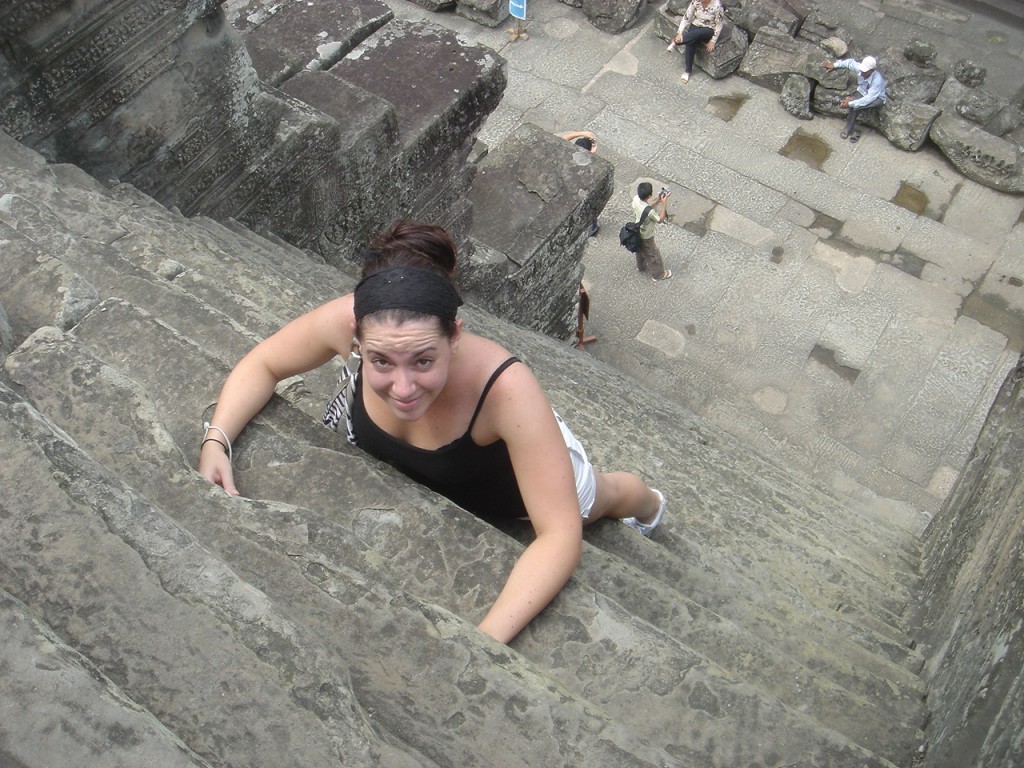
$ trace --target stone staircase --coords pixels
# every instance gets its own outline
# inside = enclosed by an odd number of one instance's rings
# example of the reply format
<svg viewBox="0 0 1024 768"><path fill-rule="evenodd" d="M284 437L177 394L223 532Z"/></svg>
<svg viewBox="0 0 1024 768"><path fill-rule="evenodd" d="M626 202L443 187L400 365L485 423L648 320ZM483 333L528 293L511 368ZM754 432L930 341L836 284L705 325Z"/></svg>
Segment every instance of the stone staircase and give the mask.
<svg viewBox="0 0 1024 768"><path fill-rule="evenodd" d="M920 540L861 504L837 498L770 463L668 401L655 404L627 378L588 356L467 306L467 327L504 343L530 364L599 467L639 471L671 499L667 521L650 541L613 522L590 527L583 562L559 598L507 648L474 630L530 532L491 528L351 447L317 423L336 376L332 367L288 381L235 444L236 478L245 498L230 498L194 473L203 416L231 365L254 343L300 312L352 288L353 278L284 243L256 235L235 222L183 217L124 184L106 187L72 166L54 165L0 133L0 304L11 322L0 338L6 359L0 378L0 610L6 628L0 665L0 763L17 765L368 766L910 766L926 720L921 656L906 628L919 579Z"/></svg>

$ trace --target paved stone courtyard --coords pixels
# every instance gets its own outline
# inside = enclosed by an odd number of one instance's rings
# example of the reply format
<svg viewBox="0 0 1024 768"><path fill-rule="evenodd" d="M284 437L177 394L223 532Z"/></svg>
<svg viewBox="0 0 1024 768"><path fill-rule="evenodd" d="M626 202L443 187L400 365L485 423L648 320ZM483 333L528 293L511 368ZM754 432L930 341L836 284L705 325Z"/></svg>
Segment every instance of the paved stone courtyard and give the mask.
<svg viewBox="0 0 1024 768"><path fill-rule="evenodd" d="M682 59L653 34L656 6L650 5L636 28L616 37L595 30L578 10L556 2L531 2L526 40L509 41L510 22L491 30L451 14L427 14L416 6L394 0L397 17L431 19L498 50L509 62L509 85L502 104L483 129L481 141L493 146L523 121L554 132L588 128L598 136L598 154L614 163L616 192L603 213L601 233L587 246L585 282L593 305L587 331L600 337L587 350L779 460L847 493L867 488L911 526L922 525L948 495L998 388L1018 358L1024 339L1024 197L999 193L962 177L935 148L903 153L869 129L857 145L839 139L840 119L823 117L801 122L782 110L777 94L734 75L716 82L697 70L688 85L679 83ZM985 87L1009 98L1024 80L1024 28L945 4L900 2L899 18L879 25L893 44L918 36L936 43L940 67L968 57L990 69ZM658 243L675 278L659 285L636 273L632 258L616 241L637 183L646 178L670 188L670 222L658 228ZM894 4L874 1L856 4L864 14L893 11Z"/></svg>

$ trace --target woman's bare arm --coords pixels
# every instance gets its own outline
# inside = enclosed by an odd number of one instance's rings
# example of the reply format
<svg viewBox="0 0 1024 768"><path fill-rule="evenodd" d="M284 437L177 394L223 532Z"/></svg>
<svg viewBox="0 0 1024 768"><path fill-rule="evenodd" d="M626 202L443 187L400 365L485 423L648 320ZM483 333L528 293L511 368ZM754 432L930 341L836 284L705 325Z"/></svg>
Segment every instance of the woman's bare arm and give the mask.
<svg viewBox="0 0 1024 768"><path fill-rule="evenodd" d="M255 347L241 359L226 379L209 423L218 427L208 431L207 436L220 442L223 436L233 442L249 422L269 401L277 384L285 378L314 369L339 354L348 354L354 334L354 318L351 295L346 295L325 304L295 319ZM200 450L199 472L209 481L222 486L227 492L237 495L230 463L225 448L205 441Z"/></svg>
<svg viewBox="0 0 1024 768"><path fill-rule="evenodd" d="M509 642L559 593L579 563L582 551L582 524L571 460L549 403L535 378L525 365L511 366L498 380L488 397L485 416L497 435L507 443L521 493L537 536L519 558L493 605L479 625L480 629L501 642Z"/></svg>

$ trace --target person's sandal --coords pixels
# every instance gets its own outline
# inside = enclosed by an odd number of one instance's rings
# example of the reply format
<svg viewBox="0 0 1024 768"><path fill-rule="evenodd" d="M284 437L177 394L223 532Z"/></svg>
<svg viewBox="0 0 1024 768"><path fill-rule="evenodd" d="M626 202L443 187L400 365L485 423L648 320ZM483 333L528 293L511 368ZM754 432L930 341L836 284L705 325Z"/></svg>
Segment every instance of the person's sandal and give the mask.
<svg viewBox="0 0 1024 768"><path fill-rule="evenodd" d="M659 498L659 509L654 519L649 523L642 523L635 517L625 518L620 521L632 528L647 538L659 525L666 510L666 501L662 493L658 490L652 489Z"/></svg>
<svg viewBox="0 0 1024 768"><path fill-rule="evenodd" d="M664 273L661 277L652 277L653 282L657 282L667 280L672 277L672 271L667 269L666 269Z"/></svg>
<svg viewBox="0 0 1024 768"><path fill-rule="evenodd" d="M844 140L848 139L849 138L849 134L845 131L844 131L840 133L840 138Z"/></svg>
<svg viewBox="0 0 1024 768"><path fill-rule="evenodd" d="M690 74L685 72L681 75L680 79L683 84L687 84L690 77Z"/></svg>
<svg viewBox="0 0 1024 768"><path fill-rule="evenodd" d="M850 140L849 138L850 143L857 143L862 135L860 133L856 133L852 135L851 134Z"/></svg>

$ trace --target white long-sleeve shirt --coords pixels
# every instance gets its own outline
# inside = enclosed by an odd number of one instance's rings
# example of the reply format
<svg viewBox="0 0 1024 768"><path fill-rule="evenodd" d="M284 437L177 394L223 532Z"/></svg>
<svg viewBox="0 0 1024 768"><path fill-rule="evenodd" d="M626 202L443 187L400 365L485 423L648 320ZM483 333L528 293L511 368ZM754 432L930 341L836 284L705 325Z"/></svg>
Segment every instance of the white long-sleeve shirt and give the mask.
<svg viewBox="0 0 1024 768"><path fill-rule="evenodd" d="M844 59L833 62L836 68L842 68L858 72L858 92L862 96L849 102L849 107L860 108L879 100L883 103L887 102L886 85L884 78L877 69L872 70L866 79L860 71L860 62L854 59Z"/></svg>

